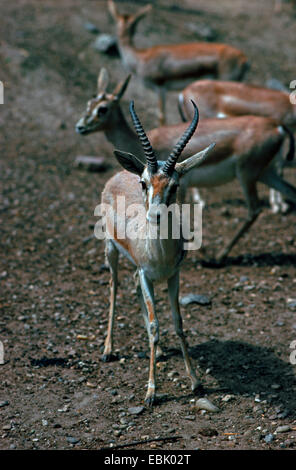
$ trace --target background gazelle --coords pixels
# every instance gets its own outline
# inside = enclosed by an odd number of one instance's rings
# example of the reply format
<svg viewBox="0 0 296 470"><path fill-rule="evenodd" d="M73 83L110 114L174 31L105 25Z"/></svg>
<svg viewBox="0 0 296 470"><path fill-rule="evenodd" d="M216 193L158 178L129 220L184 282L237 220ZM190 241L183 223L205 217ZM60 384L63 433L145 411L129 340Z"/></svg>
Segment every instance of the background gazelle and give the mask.
<svg viewBox="0 0 296 470"><path fill-rule="evenodd" d="M171 235L170 218L167 238L161 238L158 233L157 238L148 237L152 225L160 225L163 205L170 206L176 202L176 196L179 180L202 162L209 152L213 145L180 163L176 163L178 158L194 132L198 123L198 112L196 106L193 120L165 162L158 161L148 139L131 103L130 109L135 127L143 148L147 161L147 166L133 154L115 150L115 155L121 165L127 170L116 174L107 182L102 194L102 204L112 209L106 211L106 253L111 273L111 290L108 332L106 339L103 360L108 360L112 356L113 328L117 287L117 278L118 256L119 252L123 253L136 266L138 278L137 292L143 312L148 334L150 346L150 365L148 387L145 401L150 405L154 403L156 395L155 377L156 373L156 351L159 334L159 329L155 306L153 285L167 279L168 290L176 332L179 337L187 372L192 382L192 390L197 390L200 384L190 360L183 332L178 299L179 291L179 268L185 254L183 241L182 237L175 239ZM137 239L127 234L124 239L118 237L118 232L122 227L126 227L130 220L125 214L117 210L117 196L124 196L126 208L135 203L144 208L145 217L138 225L137 232Z"/></svg>
<svg viewBox="0 0 296 470"><path fill-rule="evenodd" d="M136 48L133 41L133 37L135 33L137 24L151 9L151 5L147 5L131 15L118 13L116 6L112 0L108 0L109 11L116 23L119 49L123 64L132 72L139 76L147 86L157 89L159 98L160 125L165 123L165 97L166 89L179 89L184 87L184 80L191 81L206 75L227 80L241 80L248 68L247 58L243 52L229 45L217 43L198 42L173 45L158 45L143 49Z"/></svg>
<svg viewBox="0 0 296 470"><path fill-rule="evenodd" d="M199 111L202 119L207 118L221 118L251 115L270 117L278 121L284 128L285 132L290 134L291 141L294 139L293 134L296 130L296 105L291 102L289 93L284 91L275 90L249 84L231 81L213 80L198 80L188 85L179 95L179 110L183 121L185 122L192 118L191 100L197 101L199 106ZM269 198L272 212L286 212L289 206L284 200L279 192L271 188ZM296 167L295 160L286 160L280 150L274 164L279 175L283 175L283 167Z"/></svg>
<svg viewBox="0 0 296 470"><path fill-rule="evenodd" d="M273 119L259 116L242 116L222 119L217 118L200 120L198 132L194 133L183 152L183 158L190 157L215 141L216 145L207 160L203 162L198 170L194 169L180 180L179 196L180 200L184 201L187 188L208 188L225 184L237 178L244 194L248 210L248 216L242 226L221 252L218 258L221 262L229 253L232 248L253 223L261 211L257 191L257 182L262 182L273 188L282 192L288 199L295 201L296 194L294 188L283 180L277 173L275 166L277 156L288 137L290 145L287 159L292 159L294 154L294 142L290 135ZM130 77L117 85L113 93L107 93L108 78L106 71L102 70L98 78L99 87L97 96L88 102L86 112L76 125L76 131L83 135L104 130L105 134L115 147L120 147L126 151L134 153L144 162L145 156L136 135L130 127L124 116L120 107L120 99L126 89ZM187 127L186 122L174 125L163 126L150 130L147 134L159 160L163 160Z"/></svg>

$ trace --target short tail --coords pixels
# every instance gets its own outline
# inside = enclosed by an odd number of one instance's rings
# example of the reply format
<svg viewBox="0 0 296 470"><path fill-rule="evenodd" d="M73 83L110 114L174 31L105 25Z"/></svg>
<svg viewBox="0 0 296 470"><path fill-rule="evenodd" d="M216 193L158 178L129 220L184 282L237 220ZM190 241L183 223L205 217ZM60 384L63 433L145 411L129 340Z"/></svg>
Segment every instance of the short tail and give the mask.
<svg viewBox="0 0 296 470"><path fill-rule="evenodd" d="M287 126L283 125L282 126L289 138L289 143L290 143L288 152L286 156L286 160L288 161L292 161L294 159L295 151L295 141L294 136L292 132Z"/></svg>
<svg viewBox="0 0 296 470"><path fill-rule="evenodd" d="M178 109L181 119L184 122L186 122L190 119L186 118L184 110L184 98L183 93L179 93L178 100Z"/></svg>

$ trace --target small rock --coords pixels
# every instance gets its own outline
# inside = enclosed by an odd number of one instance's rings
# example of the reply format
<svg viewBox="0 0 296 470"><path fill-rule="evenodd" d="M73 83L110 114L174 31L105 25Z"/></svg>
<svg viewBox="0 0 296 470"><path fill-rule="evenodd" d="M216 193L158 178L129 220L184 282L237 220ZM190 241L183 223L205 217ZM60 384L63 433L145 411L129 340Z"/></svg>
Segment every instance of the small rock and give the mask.
<svg viewBox="0 0 296 470"><path fill-rule="evenodd" d="M287 305L290 310L295 311L296 311L296 299L288 299L287 301Z"/></svg>
<svg viewBox="0 0 296 470"><path fill-rule="evenodd" d="M74 444L74 445L78 443L79 441L79 439L71 436L68 436L67 438L67 442L71 443L69 444Z"/></svg>
<svg viewBox="0 0 296 470"><path fill-rule="evenodd" d="M269 88L276 90L283 91L287 91L287 88L278 80L274 78L271 78L266 81L266 87Z"/></svg>
<svg viewBox="0 0 296 470"><path fill-rule="evenodd" d="M217 35L212 28L207 25L203 24L189 23L187 26L189 30L196 34L201 38L206 40L211 41L215 39Z"/></svg>
<svg viewBox="0 0 296 470"><path fill-rule="evenodd" d="M99 34L95 40L92 45L93 48L98 51L107 54L112 54L116 52L118 52L117 41L116 37L109 34Z"/></svg>
<svg viewBox="0 0 296 470"><path fill-rule="evenodd" d="M227 395L225 395L222 399L223 402L227 402L233 399L234 397L233 395L229 394Z"/></svg>
<svg viewBox="0 0 296 470"><path fill-rule="evenodd" d="M212 412L218 412L219 410L220 409L213 404L206 398L201 398L196 401L195 406L198 409L207 411Z"/></svg>
<svg viewBox="0 0 296 470"><path fill-rule="evenodd" d="M264 438L264 441L267 443L271 443L274 439L274 435L271 433L267 434Z"/></svg>
<svg viewBox="0 0 296 470"><path fill-rule="evenodd" d="M200 305L210 305L211 303L211 301L207 296L203 295L194 294L190 294L185 296L180 299L180 303L182 306L186 306L193 303L196 303Z"/></svg>
<svg viewBox="0 0 296 470"><path fill-rule="evenodd" d="M291 429L289 425L283 425L278 427L277 427L275 431L277 433L282 433L290 431L290 429Z"/></svg>
<svg viewBox="0 0 296 470"><path fill-rule="evenodd" d="M193 421L194 419L195 421L195 416L193 415L188 415L184 417L184 419Z"/></svg>
<svg viewBox="0 0 296 470"><path fill-rule="evenodd" d="M132 407L128 408L128 410L129 414L136 415L137 415L141 414L144 410L145 409L144 406L138 406L136 407Z"/></svg>
<svg viewBox="0 0 296 470"><path fill-rule="evenodd" d="M9 405L9 401L5 400L7 401L0 401L0 408L4 407Z"/></svg>
<svg viewBox="0 0 296 470"><path fill-rule="evenodd" d="M85 24L84 22L84 29L89 32L93 34L97 34L99 33L99 29L94 24L90 22L86 22Z"/></svg>

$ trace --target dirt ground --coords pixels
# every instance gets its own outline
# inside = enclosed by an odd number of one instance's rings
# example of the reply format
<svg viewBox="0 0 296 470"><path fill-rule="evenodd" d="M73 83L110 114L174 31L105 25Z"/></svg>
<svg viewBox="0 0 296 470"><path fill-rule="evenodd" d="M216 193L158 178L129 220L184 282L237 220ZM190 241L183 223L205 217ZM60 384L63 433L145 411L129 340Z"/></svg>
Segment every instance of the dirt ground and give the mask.
<svg viewBox="0 0 296 470"><path fill-rule="evenodd" d="M166 287L161 285L156 290L163 356L157 365L160 401L152 410L145 407L132 415L133 408L143 406L148 373L148 342L134 288L132 266L122 258L115 339L118 360L110 363L100 361L107 325L109 272L105 264L103 243L92 236L96 218L93 214L105 182L119 168L114 160L112 146L100 132L83 138L75 133L75 124L95 91L98 72L103 65L109 70L113 86L127 75L118 57L99 53L92 47L95 37L84 25L91 21L101 33L114 33L114 25L107 11L106 1L68 0L14 0L0 3L1 27L0 68L5 90L5 104L0 106L1 137L1 260L0 339L3 344L5 363L0 366L0 449L99 449L119 446L139 441L128 448L143 449L248 449L290 449L296 446L295 366L290 363L291 342L296 339L295 307L288 301L296 297L296 215L294 207L286 214L272 214L268 206L268 189L259 186L264 211L252 229L234 249L226 265L219 269L203 266L203 258L214 256L247 214L242 193L237 183L202 192L208 203L203 215L203 250L190 253L183 266L181 277L181 295L196 293L208 296L212 303L206 306L192 305L182 308L185 329L192 357L206 390L206 395L219 409L218 414L196 410L169 312ZM296 12L288 2L284 2L282 12L274 15L272 0L174 1L153 1L154 11L138 25L138 46L204 39L193 28L210 27L215 40L230 43L245 51L251 63L248 81L264 85L269 78L280 80L286 87L295 77L295 42ZM122 102L126 112L130 98L134 100L146 129L157 126L157 98L134 77ZM102 174L75 168L76 155L100 155L110 160L110 169ZM168 95L169 123L179 122L175 93ZM128 12L144 2L120 2L119 8ZM285 178L296 186L296 172L286 170Z"/></svg>

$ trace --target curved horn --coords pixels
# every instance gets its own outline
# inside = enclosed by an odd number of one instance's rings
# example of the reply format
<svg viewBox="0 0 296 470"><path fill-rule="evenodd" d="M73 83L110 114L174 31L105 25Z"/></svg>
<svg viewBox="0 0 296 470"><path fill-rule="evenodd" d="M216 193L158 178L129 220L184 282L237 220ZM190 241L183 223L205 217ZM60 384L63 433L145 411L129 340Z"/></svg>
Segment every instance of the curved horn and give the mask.
<svg viewBox="0 0 296 470"><path fill-rule="evenodd" d="M133 122L135 129L143 147L149 171L153 174L157 172L157 160L155 154L141 123L134 109L134 103L132 100L130 103L130 112Z"/></svg>
<svg viewBox="0 0 296 470"><path fill-rule="evenodd" d="M162 170L162 171L168 175L171 175L175 167L178 158L191 138L197 127L199 120L199 114L198 109L195 103L191 100L194 107L194 116L191 123L182 136L175 146L173 150L169 156Z"/></svg>

